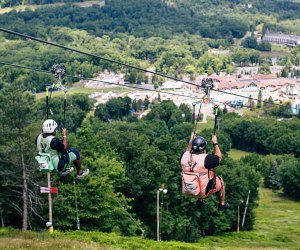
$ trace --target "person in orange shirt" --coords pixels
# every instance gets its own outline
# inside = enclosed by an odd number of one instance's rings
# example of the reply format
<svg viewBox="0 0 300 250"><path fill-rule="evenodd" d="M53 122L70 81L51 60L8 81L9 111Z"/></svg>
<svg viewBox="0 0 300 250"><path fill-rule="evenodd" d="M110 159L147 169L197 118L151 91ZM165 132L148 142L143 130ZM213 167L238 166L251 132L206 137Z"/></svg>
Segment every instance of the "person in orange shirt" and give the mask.
<svg viewBox="0 0 300 250"><path fill-rule="evenodd" d="M214 154L206 154L207 141L203 137L199 136L196 137L192 134L192 140L190 141L186 150L183 154L180 161L183 173L192 172L199 174L198 189L199 190L198 194L194 195L197 199L196 205L200 208L204 205L203 199L208 197L211 194L216 193L219 201L218 210L223 211L229 208L229 203L225 202L225 185L221 177L215 175L214 168L218 167L222 159L222 154L219 147L216 134L212 136L212 142L214 150Z"/></svg>

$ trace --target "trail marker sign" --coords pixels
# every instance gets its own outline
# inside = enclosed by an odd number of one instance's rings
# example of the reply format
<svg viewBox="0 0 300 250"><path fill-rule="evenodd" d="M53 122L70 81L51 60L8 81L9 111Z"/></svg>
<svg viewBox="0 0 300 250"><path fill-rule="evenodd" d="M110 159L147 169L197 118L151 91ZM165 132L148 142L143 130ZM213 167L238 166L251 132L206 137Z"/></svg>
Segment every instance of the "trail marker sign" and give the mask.
<svg viewBox="0 0 300 250"><path fill-rule="evenodd" d="M49 195L49 193L53 194L57 194L58 192L58 188L56 187L49 187L51 188L47 187L40 187L40 192L43 193L48 193Z"/></svg>

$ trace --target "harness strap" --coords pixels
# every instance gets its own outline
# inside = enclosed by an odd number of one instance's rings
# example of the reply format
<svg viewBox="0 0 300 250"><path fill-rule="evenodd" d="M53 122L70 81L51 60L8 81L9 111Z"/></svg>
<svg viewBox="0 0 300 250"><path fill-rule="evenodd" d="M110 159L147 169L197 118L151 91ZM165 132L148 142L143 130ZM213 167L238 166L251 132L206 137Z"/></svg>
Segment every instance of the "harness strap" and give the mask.
<svg viewBox="0 0 300 250"><path fill-rule="evenodd" d="M188 163L190 167L190 172L194 172L194 169L197 164L197 163L196 161L193 165L192 153L190 151L190 161L189 159Z"/></svg>

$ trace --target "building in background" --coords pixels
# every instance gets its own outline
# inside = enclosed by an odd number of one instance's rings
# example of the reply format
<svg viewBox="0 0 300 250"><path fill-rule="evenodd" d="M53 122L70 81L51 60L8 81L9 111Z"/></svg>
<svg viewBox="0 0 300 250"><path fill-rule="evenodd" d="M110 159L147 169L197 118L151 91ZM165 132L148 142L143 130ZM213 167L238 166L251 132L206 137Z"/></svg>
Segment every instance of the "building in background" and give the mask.
<svg viewBox="0 0 300 250"><path fill-rule="evenodd" d="M299 44L300 44L300 36L290 35L278 33L270 33L268 30L265 35L262 37L262 41L264 41L272 43L283 44L289 46L295 46Z"/></svg>

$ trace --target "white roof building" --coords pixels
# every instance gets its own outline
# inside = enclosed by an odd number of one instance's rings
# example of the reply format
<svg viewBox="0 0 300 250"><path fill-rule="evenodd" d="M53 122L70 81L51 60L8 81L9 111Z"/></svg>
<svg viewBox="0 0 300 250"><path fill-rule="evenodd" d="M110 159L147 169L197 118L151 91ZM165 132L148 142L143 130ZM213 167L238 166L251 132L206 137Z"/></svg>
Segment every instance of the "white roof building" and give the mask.
<svg viewBox="0 0 300 250"><path fill-rule="evenodd" d="M290 46L296 46L294 45L300 44L300 36L290 35L278 33L272 33L268 32L263 36L262 40L268 42L273 43L284 44Z"/></svg>

